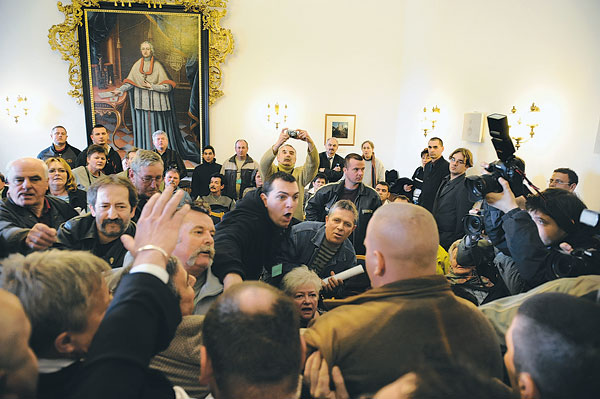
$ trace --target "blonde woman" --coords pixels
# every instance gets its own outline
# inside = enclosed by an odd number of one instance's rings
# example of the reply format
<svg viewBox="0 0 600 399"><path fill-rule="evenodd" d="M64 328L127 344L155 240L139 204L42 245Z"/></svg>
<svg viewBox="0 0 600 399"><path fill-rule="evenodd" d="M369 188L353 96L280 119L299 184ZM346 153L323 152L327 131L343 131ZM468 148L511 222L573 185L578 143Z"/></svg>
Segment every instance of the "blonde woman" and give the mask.
<svg viewBox="0 0 600 399"><path fill-rule="evenodd" d="M49 185L48 194L60 199L71 205L76 211L80 213L87 210L87 201L86 192L77 188L74 176L70 167L66 161L62 158L56 157L52 157L45 160L48 170L48 183Z"/></svg>

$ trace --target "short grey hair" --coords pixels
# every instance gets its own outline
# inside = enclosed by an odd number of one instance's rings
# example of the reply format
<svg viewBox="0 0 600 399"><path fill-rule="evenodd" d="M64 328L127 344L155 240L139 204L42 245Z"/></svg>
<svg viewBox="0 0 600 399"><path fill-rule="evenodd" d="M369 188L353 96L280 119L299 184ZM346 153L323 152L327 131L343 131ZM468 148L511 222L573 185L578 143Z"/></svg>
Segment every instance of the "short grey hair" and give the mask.
<svg viewBox="0 0 600 399"><path fill-rule="evenodd" d="M161 135L164 135L168 140L168 136L166 132L162 130L158 130L152 133L152 140L153 140L157 137Z"/></svg>
<svg viewBox="0 0 600 399"><path fill-rule="evenodd" d="M308 284L313 285L318 295L322 288L322 280L313 270L309 270L307 266L303 265L293 269L284 276L282 280L282 289L288 296L294 296L298 288Z"/></svg>
<svg viewBox="0 0 600 399"><path fill-rule="evenodd" d="M140 173L142 167L147 167L159 163L164 169L164 164L162 159L160 155L153 151L147 150L139 150L136 154L135 158L131 161L130 168L136 175Z"/></svg>
<svg viewBox="0 0 600 399"><path fill-rule="evenodd" d="M328 216L332 214L335 210L340 209L349 211L353 214L354 218L354 223L356 226L358 219L358 211L356 206L352 201L346 200L339 200L331 207L328 213Z"/></svg>
<svg viewBox="0 0 600 399"><path fill-rule="evenodd" d="M24 160L38 162L39 164L43 169L44 173L44 177L47 179L49 175L48 174L48 167L45 162L39 159L35 158L27 157L23 157L25 158L20 158L9 162L6 167L6 179L10 181L10 180L13 176L13 169L16 163L20 161L26 161Z"/></svg>
<svg viewBox="0 0 600 399"><path fill-rule="evenodd" d="M4 289L14 294L19 298L32 325L32 334L30 340L31 347L39 357L53 350L56 337L64 331L79 332L86 328L89 311L95 303L94 293L102 287L103 273L111 269L103 259L84 251L73 251L53 249L45 252L35 252L26 256L15 254L6 259L2 264L3 268L0 285Z"/></svg>
<svg viewBox="0 0 600 399"><path fill-rule="evenodd" d="M297 150L290 144L286 143L282 145L281 145L278 150L278 154L280 152L282 148L286 147L290 147L291 148L295 151Z"/></svg>

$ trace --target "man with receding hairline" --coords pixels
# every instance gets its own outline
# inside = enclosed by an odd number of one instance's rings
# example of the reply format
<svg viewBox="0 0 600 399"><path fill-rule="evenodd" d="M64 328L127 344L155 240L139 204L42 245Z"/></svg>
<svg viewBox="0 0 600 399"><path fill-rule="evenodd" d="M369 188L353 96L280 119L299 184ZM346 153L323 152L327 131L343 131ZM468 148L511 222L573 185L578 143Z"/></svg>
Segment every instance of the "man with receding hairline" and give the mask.
<svg viewBox="0 0 600 399"><path fill-rule="evenodd" d="M314 143L308 132L305 130L298 129L294 131L290 129L284 128L273 146L267 150L261 159L260 164L260 170L262 178L266 180L276 172L281 171L288 173L294 176L298 183L299 191L299 203L304 204L304 187L309 184L316 175L319 161L319 156ZM296 151L294 147L287 142L290 138L294 138L298 140L306 142L308 147L306 158L304 165L296 167ZM304 220L303 206L297 206L294 212L294 217L300 221ZM273 164L277 158L277 165ZM292 135L287 133L292 131Z"/></svg>
<svg viewBox="0 0 600 399"><path fill-rule="evenodd" d="M299 334L299 318L294 302L280 291L262 282L243 282L232 287L217 299L205 317L203 328L203 345L201 349L201 371L200 382L209 385L213 396L217 399L243 398L248 399L275 399L296 397L303 354L303 348Z"/></svg>
<svg viewBox="0 0 600 399"><path fill-rule="evenodd" d="M424 208L411 204L393 203L377 209L368 225L365 242L366 250L366 268L373 288L363 294L340 301L341 305L317 319L314 325L305 332L304 337L310 350L319 350L329 365L337 365L341 370L351 397L366 393L372 393L406 373L412 371L416 364L426 364L433 359L460 360L478 369L488 377L502 377L502 363L499 344L491 324L471 303L455 296L444 276L435 275L438 244L437 227L433 216Z"/></svg>
<svg viewBox="0 0 600 399"><path fill-rule="evenodd" d="M222 164L220 173L225 176L226 181L225 186L226 188L224 194L236 200L241 198L244 190L252 185L252 172L259 169L259 163L253 160L248 154L248 142L242 138L235 141L235 154Z"/></svg>
<svg viewBox="0 0 600 399"><path fill-rule="evenodd" d="M342 168L344 167L344 159L336 153L338 149L339 144L336 138L330 136L325 145L326 151L319 153L319 168L317 172L324 173L330 183L338 181L342 178L343 174Z"/></svg>
<svg viewBox="0 0 600 399"><path fill-rule="evenodd" d="M33 158L22 158L10 162L7 167L7 179L9 183L8 198L0 202L0 259L8 254L17 252L25 254L34 251L46 250L57 241L57 229L64 222L78 215L71 206L60 199L45 195L48 189L48 167L43 161Z"/></svg>

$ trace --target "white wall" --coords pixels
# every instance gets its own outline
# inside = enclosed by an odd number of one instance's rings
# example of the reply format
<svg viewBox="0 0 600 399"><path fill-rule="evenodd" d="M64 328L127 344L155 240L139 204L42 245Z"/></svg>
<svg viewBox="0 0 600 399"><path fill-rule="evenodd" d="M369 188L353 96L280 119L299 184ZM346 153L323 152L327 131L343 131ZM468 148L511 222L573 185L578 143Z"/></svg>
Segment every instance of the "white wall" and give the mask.
<svg viewBox="0 0 600 399"><path fill-rule="evenodd" d="M578 191L589 207L600 210L600 155L593 153L600 115L600 50L598 46L600 3L594 0L508 0L501 2L489 0L383 0L366 2L358 0L252 0L230 0L223 25L233 31L236 49L223 68L225 96L210 108L211 142L216 148L219 162L233 153L233 140L244 136L250 143L250 154L257 159L275 140L277 133L266 125L266 104L277 100L290 106L290 126L306 127L322 150L325 113L357 114L357 146L340 148L341 154L358 150L358 144L368 138L375 142L377 155L389 169L395 168L403 175L410 175L419 162L419 152L426 144L418 125L420 108L437 104L443 115L434 133L446 141L446 156L457 146L466 146L474 152L477 162L496 159L488 137L480 144L460 141L464 112L506 113L514 105L523 110L534 101L540 106L544 119L532 142L524 144L518 154L526 160L528 175L542 188L553 167L570 166L578 172L582 181ZM0 121L5 138L0 154L2 164L14 157L36 153L48 143L48 128L60 122L68 128L73 145L85 146L83 108L68 96L67 65L47 43L48 27L63 21L54 1L1 2L0 13L12 24L0 26L1 46L4 62L0 67L0 94L26 93L36 104L32 117L16 124L5 120Z"/></svg>

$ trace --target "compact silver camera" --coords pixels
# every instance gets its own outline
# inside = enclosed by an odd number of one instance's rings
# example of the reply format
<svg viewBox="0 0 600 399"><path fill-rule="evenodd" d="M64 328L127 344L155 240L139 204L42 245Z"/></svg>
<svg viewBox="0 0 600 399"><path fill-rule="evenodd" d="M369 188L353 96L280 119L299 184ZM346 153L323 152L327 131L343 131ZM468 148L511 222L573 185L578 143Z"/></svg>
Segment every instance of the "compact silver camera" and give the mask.
<svg viewBox="0 0 600 399"><path fill-rule="evenodd" d="M297 138L299 132L296 130L288 130L287 133L288 134L290 138Z"/></svg>

